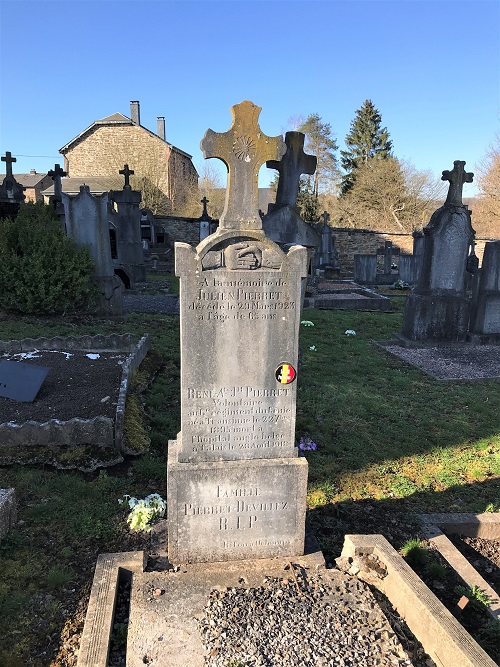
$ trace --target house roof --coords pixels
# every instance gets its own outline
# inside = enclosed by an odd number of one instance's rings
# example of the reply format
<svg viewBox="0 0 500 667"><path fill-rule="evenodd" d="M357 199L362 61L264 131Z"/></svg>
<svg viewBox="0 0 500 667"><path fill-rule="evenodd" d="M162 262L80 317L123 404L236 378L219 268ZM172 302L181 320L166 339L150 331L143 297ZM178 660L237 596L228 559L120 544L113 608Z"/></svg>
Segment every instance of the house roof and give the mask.
<svg viewBox="0 0 500 667"><path fill-rule="evenodd" d="M13 174L14 179L21 185L27 188L31 188L34 187L44 179L47 175L47 173L39 173L33 174ZM0 174L0 183L5 178L6 174Z"/></svg>
<svg viewBox="0 0 500 667"><path fill-rule="evenodd" d="M122 176L112 177L96 177L84 176L78 177L61 178L62 191L67 194L79 194L81 185L85 185L89 186L90 192L95 195L102 194L111 190L119 190L123 188L124 181ZM49 196L54 195L54 184L41 192L43 196Z"/></svg>
<svg viewBox="0 0 500 667"><path fill-rule="evenodd" d="M141 125L138 125L129 118L118 112L99 120L94 121L91 125L60 149L59 152L64 155L72 145L82 140L86 135L91 133L97 126L104 125L136 125L156 139L167 145L172 149L185 156L191 159L193 156L166 141L153 132Z"/></svg>

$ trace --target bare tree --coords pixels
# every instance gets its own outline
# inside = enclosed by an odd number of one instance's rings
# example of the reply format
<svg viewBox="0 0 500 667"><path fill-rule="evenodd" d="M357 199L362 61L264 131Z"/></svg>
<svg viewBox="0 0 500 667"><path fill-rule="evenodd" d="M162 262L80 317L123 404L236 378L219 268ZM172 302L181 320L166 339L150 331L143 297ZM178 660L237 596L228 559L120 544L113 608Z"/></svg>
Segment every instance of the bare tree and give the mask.
<svg viewBox="0 0 500 667"><path fill-rule="evenodd" d="M476 230L479 237L500 239L500 133L496 138L485 157L477 167L477 181L479 188L479 195L472 205L473 215L473 225Z"/></svg>

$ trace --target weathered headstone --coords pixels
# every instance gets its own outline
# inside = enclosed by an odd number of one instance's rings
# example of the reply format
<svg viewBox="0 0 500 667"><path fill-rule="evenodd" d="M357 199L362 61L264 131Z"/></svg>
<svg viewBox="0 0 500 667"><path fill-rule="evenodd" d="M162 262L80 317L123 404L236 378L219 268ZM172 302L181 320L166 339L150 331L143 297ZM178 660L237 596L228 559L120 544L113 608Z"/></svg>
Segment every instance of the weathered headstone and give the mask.
<svg viewBox="0 0 500 667"><path fill-rule="evenodd" d="M50 202L53 206L56 213L64 223L64 206L62 200L62 177L67 176L67 172L62 169L59 164L55 164L54 170L48 170L48 176L50 176L54 182L54 194L50 198Z"/></svg>
<svg viewBox="0 0 500 667"><path fill-rule="evenodd" d="M281 160L268 160L265 165L269 168L276 169L279 173L276 202L268 205L268 212L263 219L263 228L269 238L280 244L300 244L312 249L320 248L321 240L319 231L302 219L296 205L299 187L300 177L304 173L313 174L315 170L317 161L315 156L306 154L303 149L305 136L302 132L287 132L285 136L286 151Z"/></svg>
<svg viewBox="0 0 500 667"><path fill-rule="evenodd" d="M453 171L443 171L442 180L448 180L450 184L448 195L444 205L434 212L428 225L424 229L425 241L420 279L413 293L408 296L403 319L402 336L409 341L430 342L459 342L466 339L470 312L470 302L466 294L466 273L469 250L474 238L469 209L462 202L462 190L465 182L472 182L473 174L465 172L463 161L455 161Z"/></svg>
<svg viewBox="0 0 500 667"><path fill-rule="evenodd" d="M470 326L471 339L477 342L500 343L500 241L492 241L485 244L482 267L477 278L477 285L474 291L473 308Z"/></svg>
<svg viewBox="0 0 500 667"><path fill-rule="evenodd" d="M210 235L210 228L212 221L212 217L208 214L207 205L209 201L205 195L201 201L203 205L203 210L202 214L199 219L200 230L200 234L199 238L200 242L202 241Z"/></svg>
<svg viewBox="0 0 500 667"><path fill-rule="evenodd" d="M0 218L7 217L14 218L17 214L21 205L25 199L24 190L27 189L17 182L13 175L12 168L12 164L18 160L12 156L11 151L6 151L5 156L1 156L1 161L6 163L6 175L0 187Z"/></svg>
<svg viewBox="0 0 500 667"><path fill-rule="evenodd" d="M33 402L37 395L49 371L49 368L27 363L8 360L2 360L0 363L0 397L9 398L17 401L26 402Z"/></svg>
<svg viewBox="0 0 500 667"><path fill-rule="evenodd" d="M142 197L141 191L132 190L129 177L135 173L126 163L123 169L118 172L126 177L123 191L110 191L109 198L113 205L110 212L110 219L115 230L116 240L116 257L114 261L114 269L124 273L128 280L128 286L134 289L136 282L142 282L146 280L146 270L141 233L141 211L139 207Z"/></svg>
<svg viewBox="0 0 500 667"><path fill-rule="evenodd" d="M385 241L384 245L376 250L377 264L377 268L376 283L382 285L389 285L395 282L395 280L399 279L399 264L400 248L394 248L392 241ZM381 271L378 270L379 258L382 260ZM397 257L398 264L396 264L396 259Z"/></svg>
<svg viewBox="0 0 500 667"><path fill-rule="evenodd" d="M95 264L94 279L99 288L100 294L98 308L100 312L115 315L121 314L123 309L123 282L115 275L111 253L108 217L108 194L93 197L88 186L82 185L78 195L72 196L62 193L62 198L65 211L65 223L68 236L72 238L78 246L86 246L89 250Z"/></svg>
<svg viewBox="0 0 500 667"><path fill-rule="evenodd" d="M169 557L171 561L224 561L303 553L307 462L295 454L295 412L301 282L307 271L307 250L302 247L293 247L286 253L264 235L258 213L257 174L263 161L280 158L284 149L282 137L266 137L257 125L260 108L247 101L232 108L233 126L224 135L208 130L201 144L205 157L219 157L228 165L229 177L225 208L218 230L193 249L189 244L176 243L176 274L180 277L181 353L181 430L176 441L169 443L167 486Z"/></svg>

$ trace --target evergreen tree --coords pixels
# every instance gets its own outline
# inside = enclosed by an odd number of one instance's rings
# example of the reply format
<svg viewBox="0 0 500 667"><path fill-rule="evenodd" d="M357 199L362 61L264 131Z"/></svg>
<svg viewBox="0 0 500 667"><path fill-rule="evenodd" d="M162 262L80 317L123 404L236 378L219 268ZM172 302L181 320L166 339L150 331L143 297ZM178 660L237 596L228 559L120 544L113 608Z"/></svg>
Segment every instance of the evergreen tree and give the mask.
<svg viewBox="0 0 500 667"><path fill-rule="evenodd" d="M317 198L321 187L334 180L338 177L337 159L335 153L338 149L338 145L333 137L330 123L323 123L319 114L315 113L309 115L304 123L299 126L298 131L306 133L305 152L317 156L317 167L314 175L313 188L313 194Z"/></svg>
<svg viewBox="0 0 500 667"><path fill-rule="evenodd" d="M357 171L370 160L375 158L380 159L386 158L391 156L392 145L387 128L381 126L381 115L370 100L366 100L360 109L356 110L356 115L350 126L350 131L345 140L347 150L341 152L341 166L346 172L342 180L341 191L342 195L346 194L353 186L356 179Z"/></svg>

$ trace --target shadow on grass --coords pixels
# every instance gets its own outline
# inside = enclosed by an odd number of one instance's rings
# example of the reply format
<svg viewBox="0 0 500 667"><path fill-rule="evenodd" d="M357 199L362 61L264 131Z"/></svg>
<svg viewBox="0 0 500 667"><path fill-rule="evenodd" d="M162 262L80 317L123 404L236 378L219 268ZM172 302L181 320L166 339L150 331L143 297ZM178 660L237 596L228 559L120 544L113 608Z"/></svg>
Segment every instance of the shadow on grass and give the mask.
<svg viewBox="0 0 500 667"><path fill-rule="evenodd" d="M500 500L500 479L491 479L461 486L456 485L440 492L429 491L417 492L406 498L396 498L349 500L318 506L309 510L307 516L308 528L316 536L327 560L340 556L345 534L382 534L399 550L408 539L421 534L420 525L417 519L418 513L451 512L463 512L482 513L489 503Z"/></svg>

